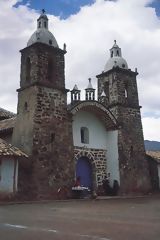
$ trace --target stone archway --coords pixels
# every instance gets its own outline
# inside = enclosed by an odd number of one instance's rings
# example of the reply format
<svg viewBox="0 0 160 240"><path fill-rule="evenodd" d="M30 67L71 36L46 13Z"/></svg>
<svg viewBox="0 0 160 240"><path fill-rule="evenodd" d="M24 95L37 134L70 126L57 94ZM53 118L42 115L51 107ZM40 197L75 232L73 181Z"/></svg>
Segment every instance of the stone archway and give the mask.
<svg viewBox="0 0 160 240"><path fill-rule="evenodd" d="M100 174L103 179L106 174L106 170L104 170L106 165L105 151L101 149L101 150L96 149L92 149L80 147L75 147L74 151L75 159L75 164L77 165L78 160L83 157L88 159L89 162L91 166L92 174L92 190L95 191L96 191L99 184L97 180L97 176ZM99 161L98 159L97 161L97 156L100 155L101 153L101 158L103 158L103 165L100 164ZM100 167L100 169L99 170L99 165L101 165ZM103 171L102 173L101 169L103 169ZM100 170L100 173L99 172Z"/></svg>
<svg viewBox="0 0 160 240"><path fill-rule="evenodd" d="M91 186L92 184L91 190L95 190L97 186L96 185L96 168L94 160L94 154L90 151L89 150L89 149L82 148L80 147L81 148L77 148L74 150L75 158L75 164L77 165L79 159L83 158L87 158L89 165L90 163L91 169L91 178L92 182Z"/></svg>

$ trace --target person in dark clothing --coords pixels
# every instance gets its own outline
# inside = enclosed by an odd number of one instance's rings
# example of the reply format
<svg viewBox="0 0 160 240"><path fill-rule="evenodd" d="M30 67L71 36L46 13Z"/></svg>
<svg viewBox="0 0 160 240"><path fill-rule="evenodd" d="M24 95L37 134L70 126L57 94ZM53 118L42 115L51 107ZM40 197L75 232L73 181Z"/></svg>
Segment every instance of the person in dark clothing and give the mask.
<svg viewBox="0 0 160 240"><path fill-rule="evenodd" d="M117 180L114 180L113 184L113 188L112 192L113 190L113 194L114 196L118 195L119 188L119 184Z"/></svg>
<svg viewBox="0 0 160 240"><path fill-rule="evenodd" d="M106 196L107 195L111 195L112 191L112 187L111 189L109 179L106 175L103 181L103 188Z"/></svg>

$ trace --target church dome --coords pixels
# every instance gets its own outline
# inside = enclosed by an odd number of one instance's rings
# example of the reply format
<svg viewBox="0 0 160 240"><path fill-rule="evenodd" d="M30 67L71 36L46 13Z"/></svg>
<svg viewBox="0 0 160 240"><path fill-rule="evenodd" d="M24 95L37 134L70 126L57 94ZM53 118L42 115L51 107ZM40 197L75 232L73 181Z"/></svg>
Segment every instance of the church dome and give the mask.
<svg viewBox="0 0 160 240"><path fill-rule="evenodd" d="M120 49L116 42L116 39L115 42L113 46L110 50L110 57L105 66L104 70L105 72L110 70L115 67L118 67L124 69L128 69L128 65L125 59L122 57L121 48Z"/></svg>
<svg viewBox="0 0 160 240"><path fill-rule="evenodd" d="M46 15L44 10L42 10L42 14L40 16L37 21L37 29L32 35L29 40L27 44L27 46L29 46L37 42L45 43L46 44L50 46L52 46L58 48L58 45L56 40L52 33L48 30L48 19Z"/></svg>

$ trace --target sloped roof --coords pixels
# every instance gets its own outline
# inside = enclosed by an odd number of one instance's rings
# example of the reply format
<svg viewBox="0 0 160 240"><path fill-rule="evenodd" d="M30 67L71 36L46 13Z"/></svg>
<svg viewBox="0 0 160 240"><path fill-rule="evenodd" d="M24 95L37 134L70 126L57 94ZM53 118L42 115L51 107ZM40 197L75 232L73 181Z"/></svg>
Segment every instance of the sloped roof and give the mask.
<svg viewBox="0 0 160 240"><path fill-rule="evenodd" d="M146 152L147 154L148 155L155 159L157 162L158 163L160 164L160 151L148 151Z"/></svg>
<svg viewBox="0 0 160 240"><path fill-rule="evenodd" d="M0 157L5 157L9 156L16 157L24 157L29 158L27 157L29 156L24 153L19 149L10 144L7 143L7 142L0 138Z"/></svg>
<svg viewBox="0 0 160 240"><path fill-rule="evenodd" d="M12 112L6 110L2 108L0 108L0 120L7 119L11 118L16 116L16 114Z"/></svg>
<svg viewBox="0 0 160 240"><path fill-rule="evenodd" d="M16 120L16 117L13 117L8 119L2 120L0 122L0 133L7 132L13 130Z"/></svg>

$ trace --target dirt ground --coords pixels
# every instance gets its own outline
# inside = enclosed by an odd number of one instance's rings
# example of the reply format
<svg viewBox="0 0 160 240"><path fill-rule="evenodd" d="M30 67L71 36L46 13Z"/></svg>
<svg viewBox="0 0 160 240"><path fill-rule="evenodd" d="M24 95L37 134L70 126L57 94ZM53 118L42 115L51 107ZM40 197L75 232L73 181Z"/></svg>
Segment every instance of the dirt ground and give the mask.
<svg viewBox="0 0 160 240"><path fill-rule="evenodd" d="M160 240L160 196L155 196L153 197L125 199L82 200L60 201L56 201L45 203L20 204L6 205L0 205L0 240L55 240L103 240Z"/></svg>

